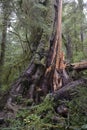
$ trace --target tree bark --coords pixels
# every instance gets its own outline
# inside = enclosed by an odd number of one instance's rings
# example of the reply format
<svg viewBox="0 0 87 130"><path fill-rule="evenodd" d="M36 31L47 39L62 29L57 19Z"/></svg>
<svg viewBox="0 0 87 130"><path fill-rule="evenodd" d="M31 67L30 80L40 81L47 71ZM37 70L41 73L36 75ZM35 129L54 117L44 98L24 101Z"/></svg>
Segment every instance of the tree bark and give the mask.
<svg viewBox="0 0 87 130"><path fill-rule="evenodd" d="M76 94L77 96L78 91L76 91L76 88L78 88L78 86L87 84L87 79L78 79L80 80L73 81L69 83L63 87L59 90L53 93L52 95L56 101L59 99L63 100L64 99L71 100L71 97L72 99L75 95Z"/></svg>
<svg viewBox="0 0 87 130"><path fill-rule="evenodd" d="M83 2L84 4L83 0L78 0L78 4L80 13L80 40L82 44L82 52L84 48L83 45L84 39L83 26L83 21L84 15Z"/></svg>
<svg viewBox="0 0 87 130"><path fill-rule="evenodd" d="M47 52L43 51L43 49L45 45L46 44L44 39L43 38L43 34L34 56L33 57L31 62L28 68L19 78L12 86L10 93L10 95L8 101L12 102L13 101L14 101L17 96L20 95L21 95L34 100L34 101L38 100L35 98L40 96L38 94L44 95L51 91L53 91L60 88L62 85L62 80L61 75L63 75L63 71L65 73L67 79L68 76L64 71L66 71L62 69L64 69L64 62L63 64L64 57L63 53L61 49L62 48L61 41L61 28L62 10L62 0L55 0L54 9L55 7L55 16L53 29L52 38L53 36L53 41L51 41L49 52L49 56L46 55L48 55ZM49 68L51 68L52 66L52 68L49 73ZM45 62L43 63L42 64L43 58ZM51 59L49 63L51 64L48 64L49 59ZM39 56L42 54L43 54L43 56Z"/></svg>
<svg viewBox="0 0 87 130"><path fill-rule="evenodd" d="M38 103L36 102L40 101L40 96L45 96L49 93L51 92L55 98L66 98L68 93L68 90L77 85L82 84L86 81L82 80L81 80L70 82L69 77L65 69L68 67L64 61L64 55L62 51L61 38L61 21L62 15L61 17L62 11L62 0L56 0L54 5L55 11L55 17L53 26L53 30L51 39L50 44L50 48L48 54L44 51L44 52L42 51L44 47L45 43L43 39L43 35L40 41L36 51L31 61L29 66L25 71L14 83L11 88L10 94L7 102L7 106L11 108L12 104L12 102L15 102L16 97L20 96L25 97L31 99L35 102ZM75 69L80 68L84 65L83 64L79 65L80 64L74 65L76 64L70 66L74 66L71 68ZM42 62L43 58L45 58L45 62L43 64ZM42 57L41 55L40 57L41 53L45 54Z"/></svg>
<svg viewBox="0 0 87 130"><path fill-rule="evenodd" d="M66 57L69 62L73 61L72 60L73 55L73 51L71 50L73 50L72 45L71 38L69 34L68 34L66 38L66 40L64 36L62 36L64 39L64 43L66 50Z"/></svg>
<svg viewBox="0 0 87 130"><path fill-rule="evenodd" d="M50 62L46 65L48 65L48 69L47 67L45 74L45 79L49 79L48 80L50 84L47 86L50 86L50 90L52 91L56 91L56 90L61 88L64 82L62 81L66 80L70 79L69 78L66 72L65 71L64 56L62 49L61 36L61 25L62 21L61 23L62 19L62 0L56 0L55 5L54 3L55 11L55 16L53 29L53 33L51 39L51 44L49 53L48 62ZM63 80L62 78L63 76Z"/></svg>
<svg viewBox="0 0 87 130"><path fill-rule="evenodd" d="M0 52L0 74L2 72L2 68L4 64L4 59L5 59L6 40L7 40L7 24L8 24L9 16L10 15L10 11L9 11L10 10L10 0L9 1L6 0L2 3L2 11L3 11L3 23L2 23L2 41L1 41L1 52ZM0 84L1 84L1 76L0 76ZM1 74L2 75L2 74Z"/></svg>
<svg viewBox="0 0 87 130"><path fill-rule="evenodd" d="M78 71L82 71L87 69L87 61L83 61L81 62L73 63L65 65L67 66L65 67L70 69L69 70L73 71L74 70Z"/></svg>

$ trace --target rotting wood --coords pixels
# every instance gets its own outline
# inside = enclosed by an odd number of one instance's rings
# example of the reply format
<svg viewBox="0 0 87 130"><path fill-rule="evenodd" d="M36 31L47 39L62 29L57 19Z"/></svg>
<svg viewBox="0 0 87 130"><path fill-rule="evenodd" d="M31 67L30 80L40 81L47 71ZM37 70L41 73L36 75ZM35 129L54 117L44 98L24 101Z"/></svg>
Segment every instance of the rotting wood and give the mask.
<svg viewBox="0 0 87 130"><path fill-rule="evenodd" d="M87 69L87 61L81 61L83 62L71 63L70 66L72 69L73 70L80 70L78 71Z"/></svg>
<svg viewBox="0 0 87 130"><path fill-rule="evenodd" d="M58 100L62 99L61 100L65 99L69 100L71 97L71 93L73 92L69 90L74 90L75 93L75 88L79 87L78 86L87 84L87 79L78 79L80 80L73 81L69 83L63 87L52 94L52 95L56 101L57 100L60 99Z"/></svg>

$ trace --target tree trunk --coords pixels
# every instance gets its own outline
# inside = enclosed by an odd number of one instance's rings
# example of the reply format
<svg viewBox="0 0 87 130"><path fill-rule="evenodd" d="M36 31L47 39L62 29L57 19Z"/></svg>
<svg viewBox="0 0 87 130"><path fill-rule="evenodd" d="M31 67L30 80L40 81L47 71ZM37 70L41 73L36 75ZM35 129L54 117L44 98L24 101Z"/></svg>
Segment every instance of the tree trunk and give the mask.
<svg viewBox="0 0 87 130"><path fill-rule="evenodd" d="M80 19L80 38L82 45L82 51L84 51L83 48L84 37L83 28L83 23L84 13L83 4L83 0L79 0L78 3L79 8L80 12L80 16L81 14Z"/></svg>
<svg viewBox="0 0 87 130"><path fill-rule="evenodd" d="M72 60L73 54L72 49L73 51L71 40L71 38L69 34L67 35L67 39L63 38L65 39L65 43L64 43L66 50L66 57L69 62L73 61ZM64 36L63 35L63 37L64 37Z"/></svg>
<svg viewBox="0 0 87 130"><path fill-rule="evenodd" d="M11 88L8 100L7 101L7 106L9 109L13 109L14 112L14 109L12 105L12 102L15 102L16 97L20 96L25 97L31 99L35 102L37 103L42 100L39 99L41 98L39 97L44 96L50 92L51 92L55 95L53 96L57 95L55 98L61 97L61 99L63 95L62 95L64 91L64 93L65 97L68 90L67 88L69 88L69 89L73 86L84 83L84 81L80 80L75 82L71 82L70 84L69 76L67 74L66 70L65 70L67 66L65 62L64 61L64 55L62 51L61 38L61 21L62 15L61 17L62 11L62 0L55 0L54 9L55 7L55 17L53 26L53 30L51 39L50 44L50 48L48 54L44 51L43 52L44 45L45 47L45 42L43 38L43 35L40 41L36 51L31 61L29 66L25 71L14 83ZM41 54L42 52L43 56L41 56ZM79 67L82 67L82 63L81 66ZM41 61L45 60L44 61L44 62ZM76 68L76 66L73 67Z"/></svg>
<svg viewBox="0 0 87 130"><path fill-rule="evenodd" d="M77 96L78 90L75 90L81 85L85 85L87 83L87 79L78 79L80 80L73 81L69 83L59 90L53 93L52 94L52 95L56 101L59 99L64 100L62 99L71 100L71 98L73 98L76 94Z"/></svg>
<svg viewBox="0 0 87 130"><path fill-rule="evenodd" d="M44 51L43 53L43 49L46 43L45 42L43 38L43 35L42 37L37 48L35 55L34 55L30 64L28 68L19 78L12 86L10 93L10 95L8 101L10 103L15 100L15 99L18 95L22 95L23 96L35 100L33 101L38 101L40 95L44 95L51 91L54 91L62 87L63 83L62 77L64 74L64 78L67 79L68 79L68 76L66 72L65 71L64 57L62 50L61 39L61 28L62 10L62 0L55 0L54 9L55 7L55 17L53 27L53 31L50 44L50 48L48 54ZM40 52L44 54L43 58L40 57ZM42 63L43 59L47 62ZM37 98L38 96L38 100Z"/></svg>
<svg viewBox="0 0 87 130"><path fill-rule="evenodd" d="M87 68L87 61L81 61L83 62L71 63L66 65L66 68L71 68L69 69L73 71L74 70L79 71L86 70Z"/></svg>
<svg viewBox="0 0 87 130"><path fill-rule="evenodd" d="M10 10L9 12L10 8L9 10L10 1L5 0L2 4L3 17L2 30L2 37L1 46L0 59L0 74L2 72L2 68L4 64L5 54L6 43L7 37L7 26L9 18L9 16ZM0 85L1 83L1 75L0 77Z"/></svg>

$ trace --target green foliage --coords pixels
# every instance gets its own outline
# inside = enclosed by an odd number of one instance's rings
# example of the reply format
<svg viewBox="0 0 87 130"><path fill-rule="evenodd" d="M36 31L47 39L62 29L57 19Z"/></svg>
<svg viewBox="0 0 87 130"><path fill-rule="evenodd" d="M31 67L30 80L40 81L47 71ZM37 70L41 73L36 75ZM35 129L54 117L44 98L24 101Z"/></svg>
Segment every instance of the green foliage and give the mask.
<svg viewBox="0 0 87 130"><path fill-rule="evenodd" d="M72 100L68 102L69 112L69 121L68 119L69 122L70 127L71 126L75 126L80 127L80 128L85 126L86 128L87 120L87 88L85 87L81 87L83 86L77 88L78 94L79 95Z"/></svg>
<svg viewBox="0 0 87 130"><path fill-rule="evenodd" d="M71 59L68 60L72 60L73 58L73 62L77 61L81 61L82 59L86 59L86 51L85 47L87 44L87 42L85 42L86 40L86 35L87 35L85 31L84 33L86 24L85 21L86 23L86 15L84 11L85 9L84 5L84 1L83 0L79 1L81 0L77 0L77 2L75 1L69 1L65 0L67 1L64 0L63 7L63 32L65 39L65 41L67 44L71 49L70 50L72 51L72 55ZM70 37L70 41L68 43L68 36ZM65 48L66 50L67 52L67 48ZM70 46L71 44L71 47Z"/></svg>
<svg viewBox="0 0 87 130"><path fill-rule="evenodd" d="M78 53L77 51L75 55L74 53L74 59L73 60L74 62L78 62L82 60L85 60L85 57L83 52L82 51L78 51Z"/></svg>
<svg viewBox="0 0 87 130"><path fill-rule="evenodd" d="M50 130L52 128L56 130L63 130L64 124L63 125L64 120L61 116L57 125L53 120L53 117L56 116L57 116L57 115L54 109L55 103L54 105L53 98L52 100L49 96L47 97L46 97L44 101L40 104L39 105L31 106L30 108L26 108L19 110L17 114L16 119L12 120L8 120L10 121L10 125L9 129L14 130L25 130L23 129L28 130Z"/></svg>
<svg viewBox="0 0 87 130"><path fill-rule="evenodd" d="M0 89L1 92L3 93L9 90L9 89L8 85L5 84L4 83Z"/></svg>
<svg viewBox="0 0 87 130"><path fill-rule="evenodd" d="M65 118L61 116L56 113L54 107L55 109L56 104L53 99L49 96L47 96L41 104L37 105L32 105L32 106L27 108L23 108L17 112L16 119L9 120L10 124L9 130L27 130L52 130L50 129L57 130L86 130L87 124L87 88L83 86L77 88L78 94L78 95L74 97L71 101L64 101L61 103L65 103L69 109L68 116ZM53 117L58 117L58 121L57 122L53 120ZM58 102L60 102L59 100Z"/></svg>
<svg viewBox="0 0 87 130"><path fill-rule="evenodd" d="M44 5L44 1L34 0L17 0L15 1L11 1L12 12L8 23L7 40L5 51L5 60L2 74L0 78L2 82L2 87L5 86L10 86L10 85L25 69L29 64L30 61L37 50L38 44L41 42L39 41L44 41L46 47L43 47L48 49L49 49L49 44L48 46L49 41L49 37L51 32L51 22L52 18L51 11L51 3L49 0L45 0L45 4ZM44 62L45 62L45 58L43 57L41 60L41 64L45 65ZM1 15L0 16L2 19ZM0 34L2 33L1 31ZM0 47L1 49L1 45Z"/></svg>

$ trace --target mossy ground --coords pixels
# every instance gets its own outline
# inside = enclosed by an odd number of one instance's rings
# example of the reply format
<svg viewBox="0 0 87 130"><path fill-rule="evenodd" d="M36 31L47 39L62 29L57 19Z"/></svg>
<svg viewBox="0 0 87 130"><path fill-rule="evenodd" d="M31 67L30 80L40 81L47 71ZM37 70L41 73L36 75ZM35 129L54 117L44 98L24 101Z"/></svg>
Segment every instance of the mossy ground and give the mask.
<svg viewBox="0 0 87 130"><path fill-rule="evenodd" d="M66 130L64 129L71 130L86 130L87 128L87 88L80 86L82 87L78 87L78 95L77 95L70 101L62 101L62 102L66 104L69 110L68 113L67 117L64 117L60 115L55 111L55 107L60 104L61 101L56 102L54 102L54 99L47 96L42 103L37 105L33 104L31 106L31 104L23 109L23 108L20 110L18 112L15 119L14 120L10 120L6 121L9 122L9 127L1 129L4 130ZM57 120L54 119L57 118ZM28 101L29 103L29 100Z"/></svg>

